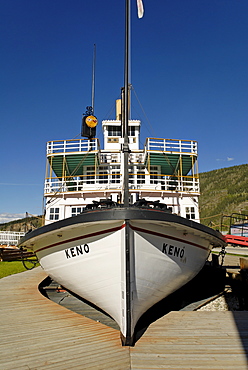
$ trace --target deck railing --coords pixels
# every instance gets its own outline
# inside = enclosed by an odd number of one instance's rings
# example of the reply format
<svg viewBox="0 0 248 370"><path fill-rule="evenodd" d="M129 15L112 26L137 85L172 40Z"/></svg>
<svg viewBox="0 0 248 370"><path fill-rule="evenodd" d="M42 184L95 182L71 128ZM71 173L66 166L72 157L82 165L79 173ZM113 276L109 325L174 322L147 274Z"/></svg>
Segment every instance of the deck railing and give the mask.
<svg viewBox="0 0 248 370"><path fill-rule="evenodd" d="M115 164L113 163L117 163L120 164L121 158L121 153L119 152L115 152L117 153L101 153L101 164L110 163ZM144 161L144 152L138 151L140 152L131 152L129 155L129 162L130 164L135 163L143 163Z"/></svg>
<svg viewBox="0 0 248 370"><path fill-rule="evenodd" d="M94 138L90 140L86 139L69 140L51 141L47 142L47 155L54 154L62 153L81 152L95 151L100 150L100 144L98 138Z"/></svg>
<svg viewBox="0 0 248 370"><path fill-rule="evenodd" d="M172 152L188 153L192 154L197 154L197 142L195 141L185 140L165 139L151 138L147 138L145 146L145 150L153 151Z"/></svg>
<svg viewBox="0 0 248 370"><path fill-rule="evenodd" d="M94 138L90 140L86 139L79 139L51 141L47 142L47 154L65 153L76 152L85 152L91 150L100 150L100 146L99 139ZM151 138L147 138L145 146L145 150L153 151L174 152L197 154L197 141L168 139Z"/></svg>
<svg viewBox="0 0 248 370"><path fill-rule="evenodd" d="M61 180L57 178L49 178L45 180L45 194L69 192L91 191L94 190L98 191L100 190L121 189L122 185L121 174L112 173L114 174L104 174L88 175L77 177L68 177ZM199 193L199 178L191 176L178 177L178 178L162 175L138 173L135 174L129 173L129 190L133 189L157 191L178 192L195 193Z"/></svg>

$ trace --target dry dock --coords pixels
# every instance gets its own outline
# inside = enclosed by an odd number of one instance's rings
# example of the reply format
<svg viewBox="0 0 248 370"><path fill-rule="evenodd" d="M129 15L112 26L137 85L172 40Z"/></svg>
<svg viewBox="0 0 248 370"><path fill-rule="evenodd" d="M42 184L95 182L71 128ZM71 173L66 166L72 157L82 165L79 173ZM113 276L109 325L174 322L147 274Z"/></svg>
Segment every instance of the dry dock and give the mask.
<svg viewBox="0 0 248 370"><path fill-rule="evenodd" d="M217 311L213 312L201 311L187 311L171 312L150 325L134 347L122 347L119 336L119 331L109 327L73 312L43 297L38 290L37 286L46 276L40 267L33 270L4 278L0 280L0 292L1 296L0 307L0 370L45 369L150 369L236 369L248 369L247 363L248 355L248 311Z"/></svg>

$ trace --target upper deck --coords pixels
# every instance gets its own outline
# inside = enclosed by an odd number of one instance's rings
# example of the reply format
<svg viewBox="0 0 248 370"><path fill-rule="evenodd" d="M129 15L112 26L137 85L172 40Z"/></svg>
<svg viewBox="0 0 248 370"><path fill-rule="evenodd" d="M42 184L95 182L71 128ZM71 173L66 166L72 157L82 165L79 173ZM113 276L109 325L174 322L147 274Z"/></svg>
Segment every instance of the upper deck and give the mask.
<svg viewBox="0 0 248 370"><path fill-rule="evenodd" d="M79 139L75 140L48 141L47 145L47 159L48 163L45 184L45 196L52 193L79 192L115 189L120 190L122 186L121 150L101 150L98 139ZM155 138L147 138L144 149L132 150L129 156L129 185L130 189L155 191L176 192L199 193L199 183L197 165L197 142L188 140L159 139Z"/></svg>

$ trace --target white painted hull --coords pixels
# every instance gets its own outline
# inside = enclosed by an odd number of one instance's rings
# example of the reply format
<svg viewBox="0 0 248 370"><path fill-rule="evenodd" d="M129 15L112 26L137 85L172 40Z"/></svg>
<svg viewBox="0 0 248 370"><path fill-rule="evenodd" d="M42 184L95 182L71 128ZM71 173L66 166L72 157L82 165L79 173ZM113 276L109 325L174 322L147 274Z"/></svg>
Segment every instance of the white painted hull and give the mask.
<svg viewBox="0 0 248 370"><path fill-rule="evenodd" d="M121 293L124 276L124 260L122 256L124 252L123 236L124 232L122 221L110 222L100 225L99 223L79 225L74 230L63 231L63 238L65 242L57 246L43 250L38 248L37 255L41 265L50 277L63 286L87 300L103 310L113 317L121 328L121 307L124 303L121 298ZM89 236L97 232L109 230L117 228L117 230L94 236ZM78 254L76 246L83 245L83 254ZM70 241L71 238L77 237L82 236L76 241ZM85 247L86 243L89 248Z"/></svg>
<svg viewBox="0 0 248 370"><path fill-rule="evenodd" d="M102 309L115 319L124 338L128 337L132 338L136 324L141 315L156 303L181 287L194 277L202 268L214 244L222 245L219 239L202 231L183 224L167 221L137 218L130 220L123 218L109 219L105 217L107 219L88 222L80 222L43 233L30 239L25 245L31 246L36 253L44 270L58 283ZM127 236L128 240L129 255L126 254ZM130 258L130 263L126 260Z"/></svg>

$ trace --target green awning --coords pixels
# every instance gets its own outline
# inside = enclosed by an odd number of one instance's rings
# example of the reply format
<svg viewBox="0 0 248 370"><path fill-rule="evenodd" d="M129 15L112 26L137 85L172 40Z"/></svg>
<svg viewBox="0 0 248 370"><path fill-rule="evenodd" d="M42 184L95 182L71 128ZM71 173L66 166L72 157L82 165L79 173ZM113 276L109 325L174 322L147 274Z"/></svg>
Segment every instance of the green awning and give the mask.
<svg viewBox="0 0 248 370"><path fill-rule="evenodd" d="M84 166L95 166L96 160L98 164L98 157L96 153L84 153L86 154L64 155L58 155L49 157L49 162L56 176L59 178L63 177L63 174L67 176L78 176L83 175L83 170Z"/></svg>
<svg viewBox="0 0 248 370"><path fill-rule="evenodd" d="M192 167L192 157L188 155L178 154L165 153L161 152L162 153L148 153L148 154L145 161L145 165L148 166L148 164L151 166L161 166L161 174L169 175L173 175L177 174L178 170L180 172L182 176L186 176L188 174Z"/></svg>

